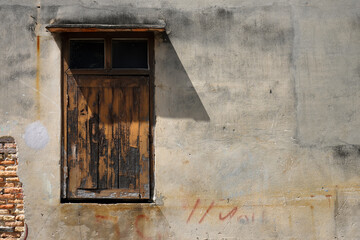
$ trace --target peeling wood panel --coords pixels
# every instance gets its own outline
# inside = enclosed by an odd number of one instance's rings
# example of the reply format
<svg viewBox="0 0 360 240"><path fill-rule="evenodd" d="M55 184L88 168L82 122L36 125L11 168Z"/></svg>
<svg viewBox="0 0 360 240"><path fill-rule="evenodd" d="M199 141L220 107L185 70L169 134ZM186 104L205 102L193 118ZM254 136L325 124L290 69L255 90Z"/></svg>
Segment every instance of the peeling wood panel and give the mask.
<svg viewBox="0 0 360 240"><path fill-rule="evenodd" d="M99 89L95 88L87 88L87 94L86 98L87 102L87 115L86 130L87 134L86 145L86 161L84 170L88 170L82 175L85 179L84 184L80 187L87 188L97 188L98 156L99 155L98 146L98 137L99 131L98 124L99 120L98 118L99 104L98 106L99 100Z"/></svg>
<svg viewBox="0 0 360 240"><path fill-rule="evenodd" d="M112 93L111 89L107 88L103 88L100 92L99 115L99 141L100 139L99 146L99 189L107 189L109 184L109 178L110 174L108 174L109 158L110 157L109 150L109 143L111 140L111 114L110 116L112 105L111 107L112 99Z"/></svg>
<svg viewBox="0 0 360 240"><path fill-rule="evenodd" d="M87 131L88 127L87 128L88 122L88 109L87 102L88 88L77 88L78 108L78 118L77 122L78 126L77 143L78 147L78 153L77 158L80 170L79 177L77 185L82 188L86 187L86 184L89 173L89 167L87 157L88 157L87 152L87 146L88 148L87 141L88 135Z"/></svg>
<svg viewBox="0 0 360 240"><path fill-rule="evenodd" d="M69 173L68 184L68 191L69 197L74 197L76 193L75 192L78 185L78 181L80 170L77 158L77 141L78 123L77 94L77 90L76 83L74 77L68 77L67 85L68 89L67 94L68 92L67 119L67 156Z"/></svg>
<svg viewBox="0 0 360 240"><path fill-rule="evenodd" d="M140 147L140 175L139 179L140 183L140 194L142 198L150 198L149 187L149 181L150 183L149 174L150 165L149 162L149 153L150 149L149 142L149 132L150 128L149 121L149 86L147 81L147 84L141 86L140 91L140 102L141 100L140 108L140 112L139 116L140 124L139 143Z"/></svg>
<svg viewBox="0 0 360 240"><path fill-rule="evenodd" d="M70 168L69 187L71 194L67 197L74 198L127 198L144 199L149 198L149 97L148 77L125 77L77 76L75 80L72 76L68 84L69 103L68 112L68 149L74 149L67 158L71 160ZM109 84L110 81L121 82L121 84ZM88 80L92 84L81 84Z"/></svg>

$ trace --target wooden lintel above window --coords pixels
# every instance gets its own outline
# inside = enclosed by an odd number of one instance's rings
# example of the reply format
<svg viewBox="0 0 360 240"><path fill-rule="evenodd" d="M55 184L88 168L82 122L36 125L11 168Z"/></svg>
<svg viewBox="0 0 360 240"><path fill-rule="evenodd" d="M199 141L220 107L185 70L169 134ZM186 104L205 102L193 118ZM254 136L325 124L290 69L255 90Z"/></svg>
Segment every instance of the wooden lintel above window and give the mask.
<svg viewBox="0 0 360 240"><path fill-rule="evenodd" d="M52 24L47 26L46 25L46 29L52 33L71 32L161 32L165 31L165 24L129 24L115 25L93 24Z"/></svg>

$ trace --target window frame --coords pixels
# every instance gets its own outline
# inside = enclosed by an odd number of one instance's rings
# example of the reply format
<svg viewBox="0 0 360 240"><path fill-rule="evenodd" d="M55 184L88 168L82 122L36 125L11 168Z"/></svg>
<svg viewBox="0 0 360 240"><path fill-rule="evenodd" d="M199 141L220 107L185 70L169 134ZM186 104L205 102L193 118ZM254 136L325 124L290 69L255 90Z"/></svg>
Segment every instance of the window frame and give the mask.
<svg viewBox="0 0 360 240"><path fill-rule="evenodd" d="M125 202L142 202L149 203L153 202L154 190L154 149L153 142L155 118L154 109L154 70L155 66L154 53L154 32L99 32L79 33L67 32L61 34L61 108L61 194L61 202L98 202L102 203ZM148 77L149 81L149 154L149 199L113 199L109 198L105 199L96 198L92 199L68 199L68 173L69 169L67 165L68 160L67 155L67 106L68 102L67 95L67 76L71 75L89 75L112 76L143 76ZM123 69L119 68L112 68L112 50L111 48L112 40L147 40L148 44L148 69L140 68ZM69 69L70 45L70 40L76 39L83 40L100 39L104 39L104 69Z"/></svg>

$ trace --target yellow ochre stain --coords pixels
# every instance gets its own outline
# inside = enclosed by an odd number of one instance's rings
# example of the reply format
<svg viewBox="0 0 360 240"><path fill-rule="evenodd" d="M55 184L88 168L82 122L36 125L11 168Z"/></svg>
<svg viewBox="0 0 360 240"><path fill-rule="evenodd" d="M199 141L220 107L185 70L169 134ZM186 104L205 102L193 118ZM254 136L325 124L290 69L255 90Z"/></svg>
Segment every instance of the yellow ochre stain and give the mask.
<svg viewBox="0 0 360 240"><path fill-rule="evenodd" d="M40 36L37 36L37 52L36 69L36 104L37 108L36 109L36 117L39 121L40 117Z"/></svg>

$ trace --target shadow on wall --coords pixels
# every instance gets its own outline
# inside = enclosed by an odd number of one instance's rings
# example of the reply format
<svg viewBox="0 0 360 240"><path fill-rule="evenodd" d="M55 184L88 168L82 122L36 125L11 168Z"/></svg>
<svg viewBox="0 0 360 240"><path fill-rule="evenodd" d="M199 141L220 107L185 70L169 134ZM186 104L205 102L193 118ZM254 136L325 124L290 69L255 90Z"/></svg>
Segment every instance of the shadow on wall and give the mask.
<svg viewBox="0 0 360 240"><path fill-rule="evenodd" d="M210 118L208 114L182 63L167 34L164 33L156 37L155 56L156 56L155 75L155 114L160 117L175 118L193 119L197 121L210 121Z"/></svg>
<svg viewBox="0 0 360 240"><path fill-rule="evenodd" d="M191 119L198 121L210 121L210 118L201 100L175 50L167 34L165 32L157 35L155 35L155 57L156 61L155 68L155 115L158 116L168 118ZM57 34L53 34L53 36L60 50L61 48L61 39Z"/></svg>

